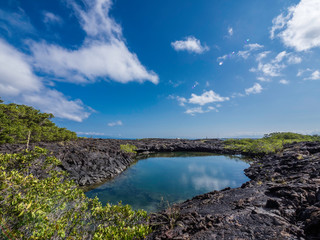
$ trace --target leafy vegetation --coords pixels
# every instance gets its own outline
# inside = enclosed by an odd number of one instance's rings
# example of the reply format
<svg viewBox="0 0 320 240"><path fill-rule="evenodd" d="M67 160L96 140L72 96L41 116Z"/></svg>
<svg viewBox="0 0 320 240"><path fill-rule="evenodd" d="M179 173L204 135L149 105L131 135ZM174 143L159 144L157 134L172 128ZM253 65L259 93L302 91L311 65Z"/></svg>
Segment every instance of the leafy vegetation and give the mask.
<svg viewBox="0 0 320 240"><path fill-rule="evenodd" d="M229 139L225 141L225 148L230 149L237 150L241 151L245 153L257 155L263 155L277 152L282 150L284 145L289 143L307 141L320 141L320 136L316 135L310 136L312 135L306 135L288 132L274 132L276 133L266 134L262 139L248 139L250 138L242 139Z"/></svg>
<svg viewBox="0 0 320 240"><path fill-rule="evenodd" d="M19 239L137 239L145 237L150 231L149 225L144 224L147 220L147 215L145 211L133 211L128 205L124 206L120 204L102 206L98 198L92 199L87 198L82 190L76 188L76 185L71 181L67 180L65 171L58 171L57 165L61 164L59 160L49 154L47 150L36 147L33 151L26 151L16 154L0 154L0 238Z"/></svg>
<svg viewBox="0 0 320 240"><path fill-rule="evenodd" d="M0 100L0 143L23 143L44 141L48 142L53 141L62 141L69 140L77 138L77 134L64 128L60 128L55 125L50 119L54 118L53 114L43 113L37 110L32 107L24 105L20 105L12 103L8 104L4 104L2 100Z"/></svg>
<svg viewBox="0 0 320 240"><path fill-rule="evenodd" d="M134 145L128 144L122 145L124 144L120 145L120 149L125 152L128 153L138 153L134 150L137 150L137 147Z"/></svg>

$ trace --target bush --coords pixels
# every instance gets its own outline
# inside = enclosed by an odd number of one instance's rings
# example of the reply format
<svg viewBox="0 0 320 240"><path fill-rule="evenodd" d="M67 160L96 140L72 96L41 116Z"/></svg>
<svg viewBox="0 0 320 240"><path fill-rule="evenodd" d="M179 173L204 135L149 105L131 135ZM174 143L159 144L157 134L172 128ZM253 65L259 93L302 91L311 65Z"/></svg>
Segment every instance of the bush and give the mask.
<svg viewBox="0 0 320 240"><path fill-rule="evenodd" d="M134 145L128 144L124 144L126 145L120 145L120 149L125 152L128 153L138 153L134 150L137 150L137 147Z"/></svg>
<svg viewBox="0 0 320 240"><path fill-rule="evenodd" d="M271 153L275 153L281 151L284 145L289 143L305 141L320 141L320 136L316 135L313 136L287 132L275 132L277 133L272 133L264 135L264 137L260 139L229 139L225 141L225 148L235 150L254 155L263 155Z"/></svg>
<svg viewBox="0 0 320 240"><path fill-rule="evenodd" d="M128 205L124 206L120 203L117 205L110 205L102 206L98 198L92 199L87 198L82 190L78 189L74 183L66 179L66 173L56 167L61 163L55 157L48 155L46 150L36 147L34 151L27 151L17 154L0 154L0 223L3 230L2 235L0 230L0 238L4 238L6 234L9 239L64 239L68 238L73 239L136 239L145 237L150 231L149 226L143 223L147 221L147 215L145 211L133 211Z"/></svg>

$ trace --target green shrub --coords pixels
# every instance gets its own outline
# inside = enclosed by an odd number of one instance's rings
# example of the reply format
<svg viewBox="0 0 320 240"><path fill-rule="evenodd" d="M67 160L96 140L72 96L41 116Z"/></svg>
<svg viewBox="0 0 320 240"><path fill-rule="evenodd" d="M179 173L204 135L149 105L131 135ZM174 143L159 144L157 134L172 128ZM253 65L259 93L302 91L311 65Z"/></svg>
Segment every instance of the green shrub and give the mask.
<svg viewBox="0 0 320 240"><path fill-rule="evenodd" d="M120 149L125 152L128 153L138 153L134 150L137 150L137 147L134 145L128 144L124 144L126 145L120 145Z"/></svg>
<svg viewBox="0 0 320 240"><path fill-rule="evenodd" d="M124 206L120 203L117 205L110 205L102 206L98 198L92 199L87 198L82 190L78 189L74 183L66 179L66 173L57 169L60 161L54 157L47 154L46 150L36 147L34 151L27 151L17 154L0 154L0 221L1 227L4 231L0 232L0 240L6 236L10 239L137 239L145 237L150 231L149 226L143 223L147 221L147 215L145 211L133 211L128 205ZM45 171L45 176L41 173Z"/></svg>
<svg viewBox="0 0 320 240"><path fill-rule="evenodd" d="M264 135L264 137L260 139L229 139L225 141L225 148L235 150L241 151L245 153L256 155L263 155L271 153L275 153L281 151L284 145L289 143L305 141L320 141L320 136L316 135L311 136L309 135L304 135L295 133L285 132L275 132L277 133L272 133Z"/></svg>

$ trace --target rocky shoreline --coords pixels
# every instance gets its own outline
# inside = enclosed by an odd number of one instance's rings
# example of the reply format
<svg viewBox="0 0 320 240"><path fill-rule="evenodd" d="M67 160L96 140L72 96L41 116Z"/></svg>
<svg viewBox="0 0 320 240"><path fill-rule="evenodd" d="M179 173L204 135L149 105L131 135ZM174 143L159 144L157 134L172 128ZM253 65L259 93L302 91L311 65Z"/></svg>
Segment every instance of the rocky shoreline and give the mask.
<svg viewBox="0 0 320 240"><path fill-rule="evenodd" d="M155 230L147 239L320 239L320 142L304 142L284 146L284 150L280 153L257 158L245 172L251 180L238 188L212 192L195 197L180 204L175 205L159 213L151 215L150 223ZM99 183L117 176L135 161L136 154L123 152L120 148L120 144L132 144L136 146L138 154L146 154L154 152L186 151L209 152L223 154L240 154L231 150L226 150L222 140L212 139L198 140L166 139L119 140L109 139L80 139L76 141L53 143L41 143L33 144L47 149L63 162L61 168L69 173L70 178L75 180L79 186L88 186ZM27 146L19 144L2 144L0 148L0 152L4 153L20 151Z"/></svg>
<svg viewBox="0 0 320 240"><path fill-rule="evenodd" d="M175 205L160 213L152 214L150 221L156 231L147 239L320 239L320 143L299 143L286 146L282 153L275 155L271 155L255 160L249 168L245 170L246 175L252 180L244 184L240 188L215 191L195 197L180 204Z"/></svg>
<svg viewBox="0 0 320 240"><path fill-rule="evenodd" d="M30 148L37 146L47 149L62 162L61 168L69 173L69 177L75 181L79 186L89 186L105 182L107 180L115 177L136 161L137 154L120 151L120 145L131 144L137 147L136 152L140 155L146 155L150 153L161 152L185 151L204 152L208 152L224 154L235 154L235 152L224 149L223 141L217 139L197 140L171 139L152 139L130 140L102 139L79 139L75 141L52 143L41 142L36 144L31 144ZM4 144L0 146L0 153L18 152L26 148L26 144Z"/></svg>

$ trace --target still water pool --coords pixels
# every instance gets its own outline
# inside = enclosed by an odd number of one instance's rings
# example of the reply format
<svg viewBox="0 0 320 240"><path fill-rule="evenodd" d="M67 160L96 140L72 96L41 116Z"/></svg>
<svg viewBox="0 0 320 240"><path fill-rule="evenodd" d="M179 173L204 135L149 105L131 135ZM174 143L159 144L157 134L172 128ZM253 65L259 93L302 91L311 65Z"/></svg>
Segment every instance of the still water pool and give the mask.
<svg viewBox="0 0 320 240"><path fill-rule="evenodd" d="M220 190L227 187L235 188L241 186L241 184L249 180L242 171L250 165L243 161L238 157L221 155L215 155L204 153L183 153L164 153L152 155L146 159L140 160L114 179L103 184L96 188L86 192L87 196L93 198L97 196L103 204L108 202L114 204L120 201L124 204L129 204L135 209L143 209L150 212L160 210L166 208L170 204L180 202L191 198L197 195L216 190Z"/></svg>

